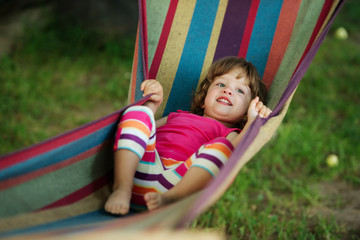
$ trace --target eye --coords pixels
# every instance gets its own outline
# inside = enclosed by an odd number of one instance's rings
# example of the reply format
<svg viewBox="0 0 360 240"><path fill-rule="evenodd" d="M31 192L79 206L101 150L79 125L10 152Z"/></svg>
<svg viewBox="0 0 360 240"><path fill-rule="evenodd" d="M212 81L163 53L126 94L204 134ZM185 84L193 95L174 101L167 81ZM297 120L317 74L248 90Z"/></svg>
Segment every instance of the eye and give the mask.
<svg viewBox="0 0 360 240"><path fill-rule="evenodd" d="M221 83L217 83L216 85L220 87L225 87L225 84Z"/></svg>
<svg viewBox="0 0 360 240"><path fill-rule="evenodd" d="M240 89L236 89L237 92L243 94L244 94L244 91Z"/></svg>

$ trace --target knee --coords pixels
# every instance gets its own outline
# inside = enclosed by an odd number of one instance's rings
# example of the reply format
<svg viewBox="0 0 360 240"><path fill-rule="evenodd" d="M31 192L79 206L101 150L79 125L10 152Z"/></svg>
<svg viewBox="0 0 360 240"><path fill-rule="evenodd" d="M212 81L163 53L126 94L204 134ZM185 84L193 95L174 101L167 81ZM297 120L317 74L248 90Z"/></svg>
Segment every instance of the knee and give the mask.
<svg viewBox="0 0 360 240"><path fill-rule="evenodd" d="M126 109L122 115L118 126L120 128L129 127L140 128L142 127L136 123L141 123L141 125L145 126L151 132L153 132L156 127L155 123L155 119L152 111L149 107L140 105L135 105L137 106L132 106Z"/></svg>
<svg viewBox="0 0 360 240"><path fill-rule="evenodd" d="M123 120L124 116L131 114L129 113L134 113L130 115L133 118L137 118L140 120L148 118L153 120L154 119L154 115L152 111L149 107L142 105L135 105L128 108L123 112L121 120L122 118Z"/></svg>
<svg viewBox="0 0 360 240"><path fill-rule="evenodd" d="M144 153L147 146L150 142L150 139L155 142L154 134L155 136L156 127L154 117L151 109L147 107L143 106L132 106L125 110L121 117L115 137L114 151L125 148L134 152L139 156L143 156Z"/></svg>

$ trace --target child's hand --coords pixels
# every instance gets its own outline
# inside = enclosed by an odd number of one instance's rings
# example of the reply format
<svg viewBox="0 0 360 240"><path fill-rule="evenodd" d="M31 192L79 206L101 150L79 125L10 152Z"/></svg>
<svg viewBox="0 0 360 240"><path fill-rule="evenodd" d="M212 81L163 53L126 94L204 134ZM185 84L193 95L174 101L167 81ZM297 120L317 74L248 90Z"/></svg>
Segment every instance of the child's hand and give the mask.
<svg viewBox="0 0 360 240"><path fill-rule="evenodd" d="M227 138L234 145L232 146L236 146L239 144L250 125L256 118L258 116L262 118L266 118L271 114L272 110L265 106L259 99L259 97L256 97L250 102L247 113L247 120L246 124L240 133L240 134L233 132L228 135Z"/></svg>
<svg viewBox="0 0 360 240"><path fill-rule="evenodd" d="M255 120L258 115L262 118L267 118L270 114L272 111L272 110L264 105L259 99L259 97L257 97L251 101L249 106L247 115L248 117L248 122L251 122Z"/></svg>
<svg viewBox="0 0 360 240"><path fill-rule="evenodd" d="M145 105L151 108L153 111L155 113L157 109L161 104L163 100L163 89L161 85L157 80L151 79L149 80L147 80L143 81L140 87L140 90L144 92L143 95L144 96L148 96L146 95L152 94L148 100L144 105Z"/></svg>

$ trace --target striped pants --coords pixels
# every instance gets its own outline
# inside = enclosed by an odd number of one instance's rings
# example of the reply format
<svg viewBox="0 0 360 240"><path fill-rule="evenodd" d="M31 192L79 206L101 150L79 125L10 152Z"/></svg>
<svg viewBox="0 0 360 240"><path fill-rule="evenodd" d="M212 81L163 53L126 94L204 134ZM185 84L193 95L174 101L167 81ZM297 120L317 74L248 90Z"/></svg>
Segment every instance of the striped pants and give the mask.
<svg viewBox="0 0 360 240"><path fill-rule="evenodd" d="M189 168L194 166L202 168L206 170L213 176L217 174L222 166L225 164L233 149L232 144L225 138L217 138L203 145L185 161L178 161L171 159L167 159L159 155L155 148L156 144L156 127L153 112L147 106L134 106L127 109L122 115L115 138L114 151L121 149L126 149L132 151L139 157L140 161L137 167L134 179L134 184L132 193L131 206L133 210L146 210L146 205L143 196L148 192L155 192L164 193L178 183L185 174Z"/></svg>

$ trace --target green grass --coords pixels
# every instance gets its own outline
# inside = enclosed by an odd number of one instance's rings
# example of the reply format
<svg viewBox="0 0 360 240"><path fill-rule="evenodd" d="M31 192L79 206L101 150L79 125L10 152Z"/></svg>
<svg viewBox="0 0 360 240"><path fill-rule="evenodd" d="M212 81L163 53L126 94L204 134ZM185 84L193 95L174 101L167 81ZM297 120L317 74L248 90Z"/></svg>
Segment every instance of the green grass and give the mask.
<svg viewBox="0 0 360 240"><path fill-rule="evenodd" d="M346 193L360 189L360 148L359 107L360 89L358 81L360 74L360 36L358 14L360 10L359 1L349 0L336 20L334 25L301 83L298 88L287 115L273 138L241 171L232 186L216 204L193 222L192 228L211 228L224 232L229 239L339 239L343 238L356 239L360 234L360 229L350 229L346 223L331 215L327 215L325 209L336 213L345 209L348 199ZM134 37L123 37L86 30L76 26L61 27L53 21L46 29L32 26L23 37L16 42L15 49L10 55L0 58L0 155L35 143L74 128L110 113L122 107L126 100L134 43ZM338 40L332 35L338 26L346 26L350 37L346 40ZM339 166L331 168L326 165L326 157L332 153L338 155L340 160ZM339 183L346 189L335 195L320 189L326 185L337 187Z"/></svg>
<svg viewBox="0 0 360 240"><path fill-rule="evenodd" d="M17 41L15 46L16 50L0 59L0 110L1 114L0 123L0 155L32 144L66 131L103 116L109 114L125 105L127 96L134 45L134 37L124 37L107 34L106 35L74 26L64 28L52 21L47 28L37 28L33 26L27 30L25 36Z"/></svg>

